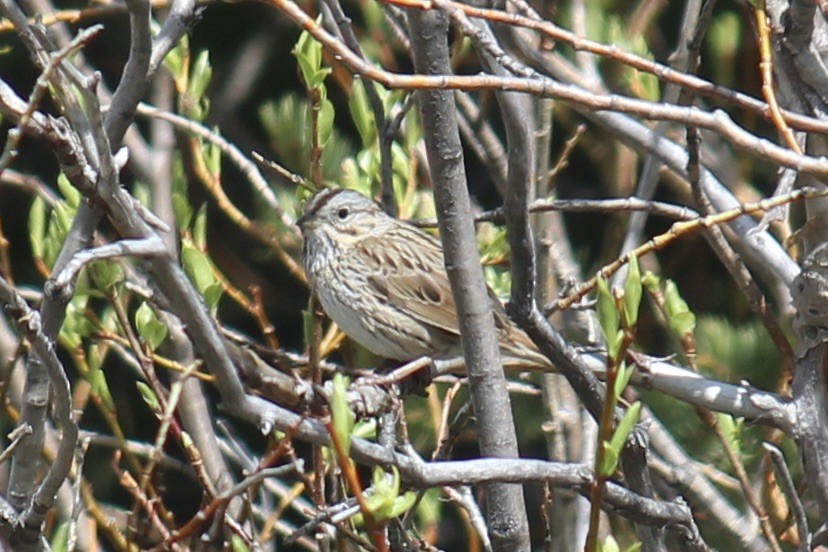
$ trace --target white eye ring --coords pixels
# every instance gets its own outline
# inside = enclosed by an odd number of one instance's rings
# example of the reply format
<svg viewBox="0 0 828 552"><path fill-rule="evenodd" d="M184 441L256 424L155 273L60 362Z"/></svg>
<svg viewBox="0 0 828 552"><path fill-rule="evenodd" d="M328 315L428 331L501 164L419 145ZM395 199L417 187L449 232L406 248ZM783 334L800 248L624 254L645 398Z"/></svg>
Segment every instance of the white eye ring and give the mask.
<svg viewBox="0 0 828 552"><path fill-rule="evenodd" d="M343 207L339 208L336 214L339 219L340 220L344 220L349 216L350 212L348 208L346 207Z"/></svg>

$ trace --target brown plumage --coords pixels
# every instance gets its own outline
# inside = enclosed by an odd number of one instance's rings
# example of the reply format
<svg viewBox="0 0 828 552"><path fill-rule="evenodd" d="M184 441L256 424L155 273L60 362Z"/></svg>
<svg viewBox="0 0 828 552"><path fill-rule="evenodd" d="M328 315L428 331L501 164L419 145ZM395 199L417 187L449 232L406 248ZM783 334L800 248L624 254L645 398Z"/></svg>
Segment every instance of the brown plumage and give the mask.
<svg viewBox="0 0 828 552"><path fill-rule="evenodd" d="M455 303L445 269L440 240L411 225L387 215L375 202L355 191L340 189L324 189L309 200L298 223L304 235L303 260L310 281L326 313L350 337L379 356L404 362L422 356L450 358L462 355ZM504 365L550 369L550 363L536 348L526 334L512 323L493 291L489 290Z"/></svg>

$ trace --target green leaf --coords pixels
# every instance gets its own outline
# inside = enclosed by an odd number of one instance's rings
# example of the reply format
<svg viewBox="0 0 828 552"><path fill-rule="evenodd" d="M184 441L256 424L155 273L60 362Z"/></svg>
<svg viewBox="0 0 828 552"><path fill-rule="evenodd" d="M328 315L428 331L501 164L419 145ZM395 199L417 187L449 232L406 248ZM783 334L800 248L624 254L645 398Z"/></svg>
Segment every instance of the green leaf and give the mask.
<svg viewBox="0 0 828 552"><path fill-rule="evenodd" d="M744 418L735 418L729 414L721 413L717 413L717 422L724 437L728 441L732 448L741 454L741 439L744 426Z"/></svg>
<svg viewBox="0 0 828 552"><path fill-rule="evenodd" d="M173 49L164 57L163 63L174 77L179 77L183 76L184 60L188 54L189 50L189 37L185 33Z"/></svg>
<svg viewBox="0 0 828 552"><path fill-rule="evenodd" d="M675 282L671 280L667 280L664 287L665 311L670 325L674 332L682 337L693 332L695 329L696 319L694 314L690 311L689 307L679 293Z"/></svg>
<svg viewBox="0 0 828 552"><path fill-rule="evenodd" d="M160 416L162 413L160 404L153 390L145 383L138 381L136 385L144 401L147 405L156 415Z"/></svg>
<svg viewBox="0 0 828 552"><path fill-rule="evenodd" d="M390 474L386 472L378 466L374 468L372 475L372 485L370 494L367 494L365 501L368 509L376 521L383 522L394 517L394 512L398 510L397 499L399 498L400 482L400 477L397 468L393 466Z"/></svg>
<svg viewBox="0 0 828 552"><path fill-rule="evenodd" d="M215 312L220 300L223 295L225 290L224 285L220 282L217 281L203 289L203 297L211 312Z"/></svg>
<svg viewBox="0 0 828 552"><path fill-rule="evenodd" d="M620 454L625 442L635 426L638 422L642 406L641 401L635 401L627 410L612 435L610 444L613 450Z"/></svg>
<svg viewBox="0 0 828 552"><path fill-rule="evenodd" d="M597 281L597 312L600 325L607 344L609 354L611 358L617 358L621 342L618 338L620 317L613 295L605 278L599 277ZM623 333L621 337L623 340Z"/></svg>
<svg viewBox="0 0 828 552"><path fill-rule="evenodd" d="M107 292L123 281L124 277L123 270L119 263L111 261L102 260L90 263L87 268L90 277L95 285L100 289Z"/></svg>
<svg viewBox="0 0 828 552"><path fill-rule="evenodd" d="M89 297L86 295L77 293L73 298L66 308L64 320L60 332L60 338L66 341L67 346L71 349L79 347L82 343L83 338L89 335L94 329L90 322L86 317L86 310Z"/></svg>
<svg viewBox="0 0 828 552"><path fill-rule="evenodd" d="M617 542L612 535L608 535L603 541L599 543L598 548L598 552L620 552L620 547Z"/></svg>
<svg viewBox="0 0 828 552"><path fill-rule="evenodd" d="M377 133L375 117L370 105L364 82L361 78L354 78L349 99L349 108L352 119L358 131L362 141L363 148L368 148L374 144L377 138Z"/></svg>
<svg viewBox="0 0 828 552"><path fill-rule="evenodd" d="M626 552L639 552L643 547L643 543L641 542L638 542L634 543L628 548Z"/></svg>
<svg viewBox="0 0 828 552"><path fill-rule="evenodd" d="M635 370L635 365L627 366L626 362L622 361L618 367L618 371L616 377L613 391L615 400L617 400L622 394Z"/></svg>
<svg viewBox="0 0 828 552"><path fill-rule="evenodd" d="M642 285L651 293L659 291L660 287L661 280L659 276L650 271L648 271L642 276L641 281Z"/></svg>
<svg viewBox="0 0 828 552"><path fill-rule="evenodd" d="M209 58L209 52L205 50L199 53L192 65L191 74L188 88L190 93L193 98L199 100L204 96L212 78L212 70Z"/></svg>
<svg viewBox="0 0 828 552"><path fill-rule="evenodd" d="M192 208L187 197L183 194L178 192L173 192L172 197L172 207L179 231L183 231L189 228L192 217Z"/></svg>
<svg viewBox="0 0 828 552"><path fill-rule="evenodd" d="M216 286L223 287L221 283L215 276L213 272L212 264L206 254L187 241L182 241L182 261L185 271L192 281L197 290L200 292L212 310L215 307L221 295L216 288Z"/></svg>
<svg viewBox="0 0 828 552"><path fill-rule="evenodd" d="M113 410L115 409L115 403L108 385L105 373L99 368L91 369L87 375L87 380L89 381L92 393L99 398L106 408Z"/></svg>
<svg viewBox="0 0 828 552"><path fill-rule="evenodd" d="M325 146L332 135L335 113L333 105L328 99L323 99L320 104L320 110L318 114L317 125L317 129L319 137L319 142L321 146Z"/></svg>
<svg viewBox="0 0 828 552"><path fill-rule="evenodd" d="M637 323L642 294L641 274L637 256L633 256L630 261L626 279L623 299L624 307L624 323L625 327L630 328L634 327Z"/></svg>
<svg viewBox="0 0 828 552"><path fill-rule="evenodd" d="M60 523L54 531L51 538L49 549L53 552L64 552L68 550L69 528L70 526L68 521Z"/></svg>
<svg viewBox="0 0 828 552"><path fill-rule="evenodd" d="M197 211L194 219L192 232L194 245L200 250L204 250L206 248L207 240L206 234L207 230L207 204L205 203Z"/></svg>
<svg viewBox="0 0 828 552"><path fill-rule="evenodd" d="M102 357L100 346L95 342L89 345L86 355L87 363L89 369L87 380L89 381L93 394L97 395L107 409L115 410L115 404L109 388L105 373L102 369L101 361Z"/></svg>
<svg viewBox="0 0 828 552"><path fill-rule="evenodd" d="M34 199L29 211L28 226L31 246L33 255L37 258L43 259L44 255L45 239L47 227L46 220L46 202L39 196Z"/></svg>
<svg viewBox="0 0 828 552"><path fill-rule="evenodd" d="M57 185L67 204L73 208L73 211L79 207L82 195L70 182L67 176L61 172L57 178Z"/></svg>
<svg viewBox="0 0 828 552"><path fill-rule="evenodd" d="M356 423L351 433L355 437L365 439L371 439L376 437L377 427L377 422L375 417L370 419L362 420Z"/></svg>
<svg viewBox="0 0 828 552"><path fill-rule="evenodd" d="M149 345L150 349L154 351L159 347L166 337L168 332L168 328L157 316L154 310L148 304L144 301L136 311L135 316L135 323L139 336Z"/></svg>
<svg viewBox="0 0 828 552"><path fill-rule="evenodd" d="M398 497L395 500L389 513L389 519L392 519L401 516L413 507L417 500L417 493L409 491Z"/></svg>
<svg viewBox="0 0 828 552"><path fill-rule="evenodd" d="M293 53L296 58L299 65L302 76L308 90L320 87L325 78L331 71L331 68L322 68L322 45L305 30L300 36L294 48ZM321 22L321 16L317 19L317 23Z"/></svg>
<svg viewBox="0 0 828 552"><path fill-rule="evenodd" d="M246 544L242 538L235 534L233 534L231 538L231 547L234 552L249 552L250 548Z"/></svg>
<svg viewBox="0 0 828 552"><path fill-rule="evenodd" d="M202 143L201 147L204 157L205 164L208 171L211 176L216 179L220 179L221 175L221 165L222 153L220 147L216 144L212 142ZM213 132L218 136L220 136L220 132L218 127L214 127Z"/></svg>
<svg viewBox="0 0 828 552"><path fill-rule="evenodd" d="M611 477L615 472L618 464L619 452L613 449L610 443L604 440L601 444L603 454L601 463L599 467L599 475L603 477Z"/></svg>
<svg viewBox="0 0 828 552"><path fill-rule="evenodd" d="M348 378L340 373L336 373L333 379L331 401L331 412L332 424L338 438L342 445L346 455L349 454L351 442L352 431L354 426L355 414L350 410L347 399L347 390L350 382Z"/></svg>

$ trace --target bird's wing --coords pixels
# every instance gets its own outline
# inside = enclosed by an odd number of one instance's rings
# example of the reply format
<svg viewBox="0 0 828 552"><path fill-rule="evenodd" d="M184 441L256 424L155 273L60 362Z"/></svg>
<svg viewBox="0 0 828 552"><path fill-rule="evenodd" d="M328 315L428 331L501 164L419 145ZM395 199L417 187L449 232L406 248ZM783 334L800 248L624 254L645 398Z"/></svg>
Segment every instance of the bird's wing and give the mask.
<svg viewBox="0 0 828 552"><path fill-rule="evenodd" d="M363 248L362 258L367 260L370 276L367 281L378 295L386 297L389 304L421 323L459 337L456 307L445 271L442 253L439 243L435 238L413 227L401 226L395 229L399 236L361 240L359 247ZM388 245L393 242L395 249Z"/></svg>

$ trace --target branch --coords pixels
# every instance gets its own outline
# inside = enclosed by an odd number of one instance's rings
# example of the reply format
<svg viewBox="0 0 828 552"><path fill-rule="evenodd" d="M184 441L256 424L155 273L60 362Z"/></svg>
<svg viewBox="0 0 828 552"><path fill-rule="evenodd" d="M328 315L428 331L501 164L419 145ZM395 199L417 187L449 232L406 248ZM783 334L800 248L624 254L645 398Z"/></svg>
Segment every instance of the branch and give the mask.
<svg viewBox="0 0 828 552"><path fill-rule="evenodd" d="M477 424L481 452L485 457L514 458L519 455L513 418L499 351L499 340L495 330L491 304L479 260L464 167L453 94L447 90L421 91L417 93L435 195L445 256L446 268L457 307L457 313ZM521 487L494 484L487 487L488 522L493 549L503 551L529 550L529 531ZM451 72L447 38L448 22L441 14L411 12L409 16L410 36L415 68L422 73L438 74Z"/></svg>
<svg viewBox="0 0 828 552"><path fill-rule="evenodd" d="M0 300L5 306L5 310L14 320L19 331L29 342L37 362L44 365L52 390L54 401L54 416L62 434L55 459L46 476L34 494L29 504L19 517L23 530L20 536L26 544L39 541L42 523L53 504L60 486L68 476L71 468L78 435L78 426L73 414L70 386L62 365L55 352L54 343L45 333L38 313L32 310L13 288L0 276Z"/></svg>

